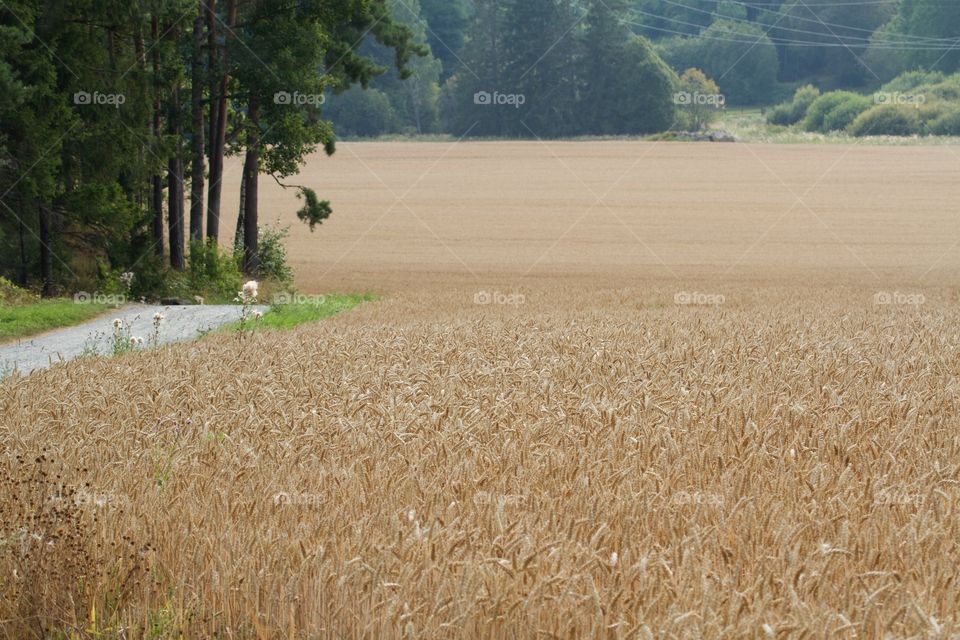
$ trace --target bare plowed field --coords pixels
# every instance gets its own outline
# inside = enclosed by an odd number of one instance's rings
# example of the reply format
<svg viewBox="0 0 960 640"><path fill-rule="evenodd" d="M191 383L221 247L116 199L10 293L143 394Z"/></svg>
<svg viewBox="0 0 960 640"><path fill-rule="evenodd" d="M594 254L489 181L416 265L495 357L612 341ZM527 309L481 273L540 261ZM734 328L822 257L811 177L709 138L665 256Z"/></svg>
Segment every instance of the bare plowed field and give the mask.
<svg viewBox="0 0 960 640"><path fill-rule="evenodd" d="M369 289L380 290L435 284L568 280L580 276L616 285L662 279L708 278L717 282L773 279L785 283L855 281L886 287L889 280L928 283L960 273L960 148L949 147L816 146L607 142L461 143L343 143L333 158L317 155L294 182L311 186L334 204L334 216L313 234L295 219L296 197L267 178L263 182L263 221L293 226L291 250L302 290L315 291ZM226 195L238 191L240 164L228 168ZM236 211L236 201L229 200L225 210Z"/></svg>
<svg viewBox="0 0 960 640"><path fill-rule="evenodd" d="M957 160L947 149L530 143L493 145L344 145L335 160L316 159L303 180L334 200L338 213L313 236L297 229L292 242L302 292L368 289L385 292L383 300L293 332L211 336L201 341L109 359L84 359L0 384L0 628L10 637L71 627L105 637L272 638L720 638L951 638L960 632L960 305L951 279L958 273ZM269 190L276 212L296 206ZM593 208L592 188L609 205Z"/></svg>

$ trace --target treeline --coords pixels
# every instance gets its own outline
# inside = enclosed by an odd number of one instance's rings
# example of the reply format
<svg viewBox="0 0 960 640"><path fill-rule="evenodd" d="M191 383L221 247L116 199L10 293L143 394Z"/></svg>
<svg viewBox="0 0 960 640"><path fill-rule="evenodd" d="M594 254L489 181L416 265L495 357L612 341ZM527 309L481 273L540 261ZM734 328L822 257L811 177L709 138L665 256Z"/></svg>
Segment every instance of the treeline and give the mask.
<svg viewBox="0 0 960 640"><path fill-rule="evenodd" d="M390 51L399 78L409 73L408 63L427 50L415 44L412 30L393 19L385 0L99 0L95 2L42 2L38 0L6 0L0 4L0 272L23 284L40 284L44 294L124 270L151 272L185 269L188 257L187 240L200 252L224 238L237 239L242 269L250 275L258 273L258 186L262 175L283 181L296 174L306 154L319 147L333 153L335 134L321 112L324 92L368 83L387 68L358 49L367 39ZM240 211L227 212L222 208L224 157L243 157ZM307 187L297 186L304 206L298 214L312 228L330 214L330 206Z"/></svg>
<svg viewBox="0 0 960 640"><path fill-rule="evenodd" d="M414 31L416 41L429 46L431 54L416 64L413 84L399 83L390 75L374 80L371 91L329 96L327 113L345 136L440 133L452 135L545 137L642 132L663 128L670 99L660 88L661 59L676 76L691 68L699 69L716 82L728 105L770 105L788 99L796 89L809 83L825 91L837 89L873 90L906 71L921 69L949 74L960 70L960 3L937 0L871 0L867 2L803 3L786 0L558 0L390 0L396 16ZM474 92L491 93L496 90L506 109L485 108L473 102ZM367 51L383 63L389 59L389 53L371 42ZM657 105L652 117L644 118L645 109L632 107L637 102Z"/></svg>
<svg viewBox="0 0 960 640"><path fill-rule="evenodd" d="M676 76L656 53L648 40L633 33L629 23L631 4L626 0L475 0L468 5L465 1L388 0L396 16L415 33L415 41L428 46L431 54L413 64L411 81L400 83L391 73L377 79L366 92L357 89L327 98L327 113L340 132L349 136L375 136L390 133L414 134L445 133L456 136L544 138L583 135L631 135L662 131L674 124L675 112L672 98ZM371 42L367 50L372 57L385 63L389 53Z"/></svg>

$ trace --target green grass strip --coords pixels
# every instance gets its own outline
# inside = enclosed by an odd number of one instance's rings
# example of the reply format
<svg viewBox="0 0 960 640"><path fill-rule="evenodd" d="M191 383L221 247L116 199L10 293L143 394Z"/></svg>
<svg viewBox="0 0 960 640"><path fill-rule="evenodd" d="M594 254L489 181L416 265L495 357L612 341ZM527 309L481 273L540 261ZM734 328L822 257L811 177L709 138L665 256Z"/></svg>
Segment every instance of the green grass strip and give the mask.
<svg viewBox="0 0 960 640"><path fill-rule="evenodd" d="M0 342L4 342L35 335L51 330L80 324L106 312L111 306L96 304L79 304L70 299L55 299L20 305L0 305Z"/></svg>

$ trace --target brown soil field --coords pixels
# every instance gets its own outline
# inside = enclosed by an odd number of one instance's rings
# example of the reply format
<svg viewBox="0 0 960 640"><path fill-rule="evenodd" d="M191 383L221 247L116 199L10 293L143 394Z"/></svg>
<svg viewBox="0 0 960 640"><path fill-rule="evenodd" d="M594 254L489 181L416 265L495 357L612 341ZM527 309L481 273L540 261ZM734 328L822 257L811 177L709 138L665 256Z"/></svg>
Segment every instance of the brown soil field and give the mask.
<svg viewBox="0 0 960 640"><path fill-rule="evenodd" d="M922 284L951 281L960 273L960 222L955 209L960 197L960 147L922 147L766 145L622 142L440 142L436 143L343 143L333 157L313 156L303 174L289 182L310 186L334 205L334 215L312 235L294 216L298 200L267 177L262 180L262 221L292 227L291 257L303 292L389 290L430 285L538 282L583 278L613 286L656 280L707 279L716 283L752 281L889 284L889 280ZM236 161L227 168L225 211L235 212L241 165Z"/></svg>
<svg viewBox="0 0 960 640"><path fill-rule="evenodd" d="M336 214L314 234L294 226L292 252L302 292L374 290L384 297L323 322L284 332L227 335L112 358L82 359L0 383L0 636L9 637L198 638L949 638L960 635L960 301L957 286L956 157L945 149L592 143L343 144L335 159L316 158L300 180L334 201ZM292 223L293 198L265 185L265 209Z"/></svg>

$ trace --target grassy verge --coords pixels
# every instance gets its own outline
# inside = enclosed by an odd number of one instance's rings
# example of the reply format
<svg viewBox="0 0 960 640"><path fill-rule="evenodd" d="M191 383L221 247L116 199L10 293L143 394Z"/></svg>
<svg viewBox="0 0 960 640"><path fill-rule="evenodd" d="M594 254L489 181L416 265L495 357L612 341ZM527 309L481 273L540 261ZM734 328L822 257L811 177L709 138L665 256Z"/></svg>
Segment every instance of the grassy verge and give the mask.
<svg viewBox="0 0 960 640"><path fill-rule="evenodd" d="M318 321L348 310L364 302L376 301L377 296L372 294L355 294L345 295L336 294L319 296L308 302L299 302L273 305L254 326L258 330L269 329L288 330L300 325ZM222 327L223 331L238 330L239 322Z"/></svg>
<svg viewBox="0 0 960 640"><path fill-rule="evenodd" d="M78 304L69 299L57 299L19 305L0 305L0 343L41 333L49 330L76 325L104 313L109 309L109 305L87 304Z"/></svg>

